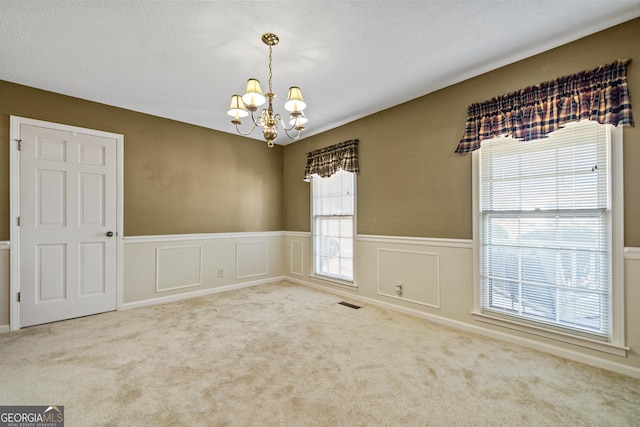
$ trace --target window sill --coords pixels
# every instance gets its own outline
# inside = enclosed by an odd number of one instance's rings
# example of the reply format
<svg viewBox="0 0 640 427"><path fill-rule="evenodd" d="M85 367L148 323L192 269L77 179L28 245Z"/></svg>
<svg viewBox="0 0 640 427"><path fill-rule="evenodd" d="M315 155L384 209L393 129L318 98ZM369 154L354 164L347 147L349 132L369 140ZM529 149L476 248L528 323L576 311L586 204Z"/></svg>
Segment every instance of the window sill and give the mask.
<svg viewBox="0 0 640 427"><path fill-rule="evenodd" d="M334 278L312 274L309 278L319 282L323 282L326 284L335 285L346 288L351 289L357 288L354 282L351 282Z"/></svg>
<svg viewBox="0 0 640 427"><path fill-rule="evenodd" d="M539 336L570 344L623 357L627 356L628 347L579 336L571 335L570 334L518 322L514 320L506 319L475 311L470 314L472 314L475 320L506 328Z"/></svg>

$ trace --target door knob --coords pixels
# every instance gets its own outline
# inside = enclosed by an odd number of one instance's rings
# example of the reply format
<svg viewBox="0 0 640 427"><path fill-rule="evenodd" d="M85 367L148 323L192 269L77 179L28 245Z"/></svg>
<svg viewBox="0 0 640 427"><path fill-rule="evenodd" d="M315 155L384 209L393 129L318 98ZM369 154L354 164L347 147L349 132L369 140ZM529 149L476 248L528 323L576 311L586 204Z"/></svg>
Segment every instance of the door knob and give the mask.
<svg viewBox="0 0 640 427"><path fill-rule="evenodd" d="M111 237L115 234L111 231L108 231L106 234L107 237Z"/></svg>

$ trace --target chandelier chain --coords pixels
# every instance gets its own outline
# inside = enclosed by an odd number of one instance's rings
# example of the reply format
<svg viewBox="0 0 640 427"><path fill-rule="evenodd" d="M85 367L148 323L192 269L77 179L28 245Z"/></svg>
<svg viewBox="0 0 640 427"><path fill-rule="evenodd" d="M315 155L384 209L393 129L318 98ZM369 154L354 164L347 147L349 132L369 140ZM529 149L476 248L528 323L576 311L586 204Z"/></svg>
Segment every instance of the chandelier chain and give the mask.
<svg viewBox="0 0 640 427"><path fill-rule="evenodd" d="M268 80L269 88L269 93L273 93L272 86L272 45L269 45L269 82Z"/></svg>

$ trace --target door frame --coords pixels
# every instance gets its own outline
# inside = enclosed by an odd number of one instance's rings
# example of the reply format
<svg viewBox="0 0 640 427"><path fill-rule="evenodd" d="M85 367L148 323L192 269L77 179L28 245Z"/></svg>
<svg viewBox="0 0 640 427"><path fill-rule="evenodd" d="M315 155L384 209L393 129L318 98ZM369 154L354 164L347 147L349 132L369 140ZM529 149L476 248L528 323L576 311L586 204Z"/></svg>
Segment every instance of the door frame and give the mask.
<svg viewBox="0 0 640 427"><path fill-rule="evenodd" d="M102 137L112 138L116 140L116 256L116 310L121 310L123 303L123 211L124 180L123 165L124 141L124 135L81 127L68 125L11 115L10 120L10 252L10 298L9 313L10 331L20 330L20 306L17 295L20 291L20 229L17 220L20 216L20 156L18 148L19 133L21 124L53 128L70 132L80 132Z"/></svg>

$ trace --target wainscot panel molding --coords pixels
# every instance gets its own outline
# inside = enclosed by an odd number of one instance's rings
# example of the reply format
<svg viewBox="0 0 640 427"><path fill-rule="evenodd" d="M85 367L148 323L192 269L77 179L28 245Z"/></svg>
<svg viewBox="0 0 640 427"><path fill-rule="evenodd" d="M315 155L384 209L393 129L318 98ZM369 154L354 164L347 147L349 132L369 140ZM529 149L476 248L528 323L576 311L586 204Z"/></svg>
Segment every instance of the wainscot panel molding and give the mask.
<svg viewBox="0 0 640 427"><path fill-rule="evenodd" d="M179 235L133 236L124 238L124 251L123 306L166 302L185 295L195 296L225 289L231 289L235 286L251 286L265 282L271 282L284 276L284 231L271 232L215 233Z"/></svg>
<svg viewBox="0 0 640 427"><path fill-rule="evenodd" d="M439 254L431 252L378 248L377 253L377 294L379 295L435 308L440 308L440 263Z"/></svg>
<svg viewBox="0 0 640 427"><path fill-rule="evenodd" d="M160 292L190 287L199 286L202 282L202 246L177 246L156 248L156 291Z"/></svg>
<svg viewBox="0 0 640 427"><path fill-rule="evenodd" d="M237 279L268 275L269 246L267 241L252 241L248 242L236 242L236 267L237 271L236 275Z"/></svg>
<svg viewBox="0 0 640 427"><path fill-rule="evenodd" d="M10 242L8 241L0 241L0 250L6 249L10 249Z"/></svg>
<svg viewBox="0 0 640 427"><path fill-rule="evenodd" d="M304 272L304 242L301 240L293 240L293 238L290 242L290 273L296 275L303 276Z"/></svg>
<svg viewBox="0 0 640 427"><path fill-rule="evenodd" d="M311 275L313 267L312 252L312 236L310 232L293 231L286 231L285 233L283 250L284 252L283 256L288 264L285 268L287 272L286 275L292 275L298 277L306 277Z"/></svg>
<svg viewBox="0 0 640 427"><path fill-rule="evenodd" d="M356 280L360 295L413 309L431 312L444 310L443 315L454 316L467 316L462 307L466 307L467 302L459 297L469 288L472 278L472 245L470 240L410 237L358 235L357 244ZM442 301L448 301L448 305L443 305Z"/></svg>

